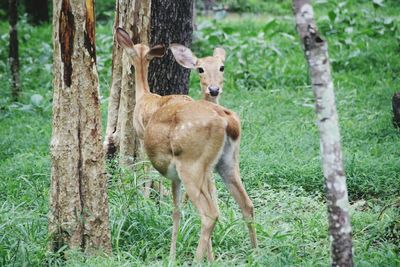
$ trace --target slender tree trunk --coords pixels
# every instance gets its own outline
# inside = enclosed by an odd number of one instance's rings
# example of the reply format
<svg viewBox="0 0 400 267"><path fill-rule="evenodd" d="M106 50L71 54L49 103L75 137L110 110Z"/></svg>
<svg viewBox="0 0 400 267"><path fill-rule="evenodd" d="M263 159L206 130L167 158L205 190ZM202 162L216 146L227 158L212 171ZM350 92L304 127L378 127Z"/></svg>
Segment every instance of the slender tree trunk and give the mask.
<svg viewBox="0 0 400 267"><path fill-rule="evenodd" d="M138 155L139 145L139 141L136 137L133 125L133 113L135 105L135 84L134 69L128 55L124 50L122 58L122 74L121 95L119 112L118 117L118 122L120 138L120 142L119 146L121 163L126 166L130 166ZM126 17L125 28L132 38L134 43L148 43L150 8L151 0L127 0L127 5L128 9Z"/></svg>
<svg viewBox="0 0 400 267"><path fill-rule="evenodd" d="M308 62L312 85L316 101L316 107L317 119L321 141L320 140L321 148L322 164L325 180L325 186L328 210L330 236L332 241L331 253L332 261L332 266L353 266L352 255L352 239L347 188L343 164L337 113L335 103L335 99L333 83L331 75L331 69L329 61L327 44L321 37L318 31L314 18L313 9L309 0L294 0L293 5L297 28L300 36L306 58Z"/></svg>
<svg viewBox="0 0 400 267"><path fill-rule="evenodd" d="M119 133L120 127L118 127L118 114L120 106L121 92L122 70L122 56L123 52L122 48L118 46L115 35L114 33L113 43L112 64L112 68L111 83L108 107L106 135L104 143L104 149L108 159L114 158L116 153L119 148ZM126 17L128 9L126 5L126 0L117 0L116 3L115 12L114 31L119 26L125 26Z"/></svg>
<svg viewBox="0 0 400 267"><path fill-rule="evenodd" d="M12 100L17 101L21 90L20 86L19 71L19 53L18 49L19 45L18 41L17 24L18 19L17 0L9 0L9 23L10 27L9 34L9 63L12 77L11 82L11 88Z"/></svg>
<svg viewBox="0 0 400 267"><path fill-rule="evenodd" d="M179 43L189 47L192 41L193 25L193 0L181 1L157 0L153 0L151 7L151 45L159 44L163 44L167 46L171 43ZM183 68L175 62L172 53L168 50L167 54L162 58L158 60L154 60L150 63L149 72L149 82L151 90L156 93L161 95L178 94L187 94L188 92L190 70Z"/></svg>
<svg viewBox="0 0 400 267"><path fill-rule="evenodd" d="M56 251L65 245L73 249L81 249L90 252L100 249L109 252L111 248L108 213L107 184L105 173L103 152L101 142L101 121L98 90L98 78L96 61L95 34L94 0L54 0L53 13L54 77L53 84L54 88L53 105L53 130L51 144L51 154L52 158L49 231L52 235L51 250Z"/></svg>
<svg viewBox="0 0 400 267"><path fill-rule="evenodd" d="M128 56L118 46L114 36L113 67L112 84L110 91L106 137L104 146L109 158L114 156L115 152L119 149L120 153L121 163L126 166L131 165L138 153L139 144L134 132L133 123L133 112L135 104L135 94L134 71ZM118 0L116 4L116 11L115 26L120 26L126 29L132 37L134 43L148 43L150 16L150 0L143 1L137 0Z"/></svg>
<svg viewBox="0 0 400 267"><path fill-rule="evenodd" d="M29 21L36 25L44 22L48 22L49 20L49 5L48 0L25 0L25 10L28 15Z"/></svg>

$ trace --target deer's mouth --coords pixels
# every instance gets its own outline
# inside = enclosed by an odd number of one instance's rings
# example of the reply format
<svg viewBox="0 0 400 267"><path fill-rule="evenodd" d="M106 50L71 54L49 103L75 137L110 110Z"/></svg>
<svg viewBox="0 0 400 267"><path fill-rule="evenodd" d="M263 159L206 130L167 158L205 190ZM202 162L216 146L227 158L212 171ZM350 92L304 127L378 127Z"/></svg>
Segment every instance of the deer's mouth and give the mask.
<svg viewBox="0 0 400 267"><path fill-rule="evenodd" d="M210 91L210 95L214 97L215 97L219 95L219 91Z"/></svg>

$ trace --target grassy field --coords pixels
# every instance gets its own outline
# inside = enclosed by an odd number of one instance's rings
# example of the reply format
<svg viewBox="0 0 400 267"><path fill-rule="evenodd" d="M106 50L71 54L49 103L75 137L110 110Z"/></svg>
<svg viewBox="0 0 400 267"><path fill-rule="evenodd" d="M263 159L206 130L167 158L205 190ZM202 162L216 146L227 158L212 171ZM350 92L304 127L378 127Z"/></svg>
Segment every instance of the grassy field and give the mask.
<svg viewBox="0 0 400 267"><path fill-rule="evenodd" d="M306 63L295 31L289 1L281 1L264 14L252 15L219 15L215 18L198 18L193 49L198 56L210 54L216 45L223 45L227 49L226 78L221 104L234 110L241 116L243 132L241 147L241 175L256 208L256 224L260 246L255 252L251 250L245 225L234 202L216 175L221 216L212 238L217 261L212 266L329 266L329 246L326 210L323 194L323 178L320 165L318 132L315 123L313 95L309 83ZM352 216L355 263L359 266L400 266L400 168L399 131L391 126L391 95L400 89L399 77L400 67L400 7L394 1L385 1L383 8L365 0L341 2L320 0L315 6L321 31L328 41L334 77ZM9 74L7 62L8 26L4 21L0 25L0 266L42 266L46 262L51 266L61 264L56 256L47 252L47 220L50 177L49 141L51 136L52 66L51 26L32 27L22 21L20 25L20 48L23 94L19 103L12 103L9 96ZM143 198L139 185L143 182L141 170L133 174L119 169L110 179L109 190L113 254L108 257L88 257L78 252L70 252L66 266L164 266L168 264L172 208L170 196L158 201ZM112 22L100 22L97 29L98 60L103 119L105 119L110 80L112 39ZM199 220L195 210L189 203L183 207L183 215L177 247L177 265L190 266L198 240ZM191 76L191 95L195 98L201 97L197 74Z"/></svg>

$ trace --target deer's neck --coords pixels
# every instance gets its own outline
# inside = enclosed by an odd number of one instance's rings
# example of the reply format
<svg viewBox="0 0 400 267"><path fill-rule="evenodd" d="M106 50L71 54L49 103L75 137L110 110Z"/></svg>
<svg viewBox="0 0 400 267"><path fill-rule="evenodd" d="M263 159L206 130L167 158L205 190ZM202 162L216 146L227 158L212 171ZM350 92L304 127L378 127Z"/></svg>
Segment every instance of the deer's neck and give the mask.
<svg viewBox="0 0 400 267"><path fill-rule="evenodd" d="M148 81L148 74L149 62L144 59L139 63L141 64L135 64L135 95L136 103L138 103L138 100L142 98L144 94L149 94L150 92Z"/></svg>

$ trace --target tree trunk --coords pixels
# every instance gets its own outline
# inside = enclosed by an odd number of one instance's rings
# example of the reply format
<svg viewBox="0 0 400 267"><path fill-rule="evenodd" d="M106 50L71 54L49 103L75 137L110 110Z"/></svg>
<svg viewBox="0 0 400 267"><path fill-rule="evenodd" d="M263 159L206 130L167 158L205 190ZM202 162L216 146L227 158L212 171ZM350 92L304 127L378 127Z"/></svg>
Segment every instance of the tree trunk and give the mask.
<svg viewBox="0 0 400 267"><path fill-rule="evenodd" d="M49 231L52 237L51 250L56 251L65 245L72 249L82 249L89 253L99 249L110 253L111 248L108 213L107 184L105 173L103 152L101 142L101 121L98 91L98 78L96 62L95 35L94 0L54 0L53 13L54 77L53 84L54 88L53 105L53 130L51 144L51 154L52 158Z"/></svg>
<svg viewBox="0 0 400 267"><path fill-rule="evenodd" d="M9 0L9 23L10 27L9 34L9 62L12 79L11 80L11 93L13 101L17 101L20 93L19 65L19 55L18 50L19 42L18 44L17 23L18 19L17 0Z"/></svg>
<svg viewBox="0 0 400 267"><path fill-rule="evenodd" d="M109 158L112 158L118 149L120 152L121 163L126 166L131 165L138 153L138 141L135 135L133 124L133 112L135 104L135 94L134 71L129 58L118 45L114 35L112 84L110 91L106 137L104 146ZM128 33L132 36L134 43L148 43L150 16L150 7L151 1L127 0L118 0L116 4L116 8L115 27L120 26L126 29Z"/></svg>
<svg viewBox="0 0 400 267"><path fill-rule="evenodd" d="M162 44L167 46L171 43L179 43L189 47L192 41L193 25L193 0L181 1L157 0L153 0L151 7L151 45ZM163 58L154 60L150 63L149 72L149 82L151 91L161 95L178 94L187 94L188 92L190 70L181 67L174 59L172 54L169 50Z"/></svg>
<svg viewBox="0 0 400 267"><path fill-rule="evenodd" d="M316 101L316 112L321 141L321 149L322 165L325 178L325 186L328 210L330 236L332 241L331 253L332 261L332 266L353 266L352 255L352 243L351 228L349 212L349 206L346 181L342 159L342 155L338 122L338 117L336 109L333 83L331 75L331 70L329 61L327 44L321 37L317 29L313 16L313 9L309 0L294 0L293 5L297 28L300 36L306 58L308 62L312 85Z"/></svg>
<svg viewBox="0 0 400 267"><path fill-rule="evenodd" d="M116 153L119 148L119 133L120 127L118 127L118 114L120 106L121 92L122 70L122 55L123 51L121 47L119 47L117 43L115 34L114 33L113 43L112 64L112 68L111 83L108 107L107 119L107 123L106 134L104 144L104 149L108 159L112 159L115 157ZM116 0L115 12L114 31L119 26L125 26L127 11L128 10L126 0Z"/></svg>
<svg viewBox="0 0 400 267"><path fill-rule="evenodd" d="M48 0L25 0L25 10L28 15L29 21L34 24L37 25L44 22L48 22L49 20L49 9Z"/></svg>
<svg viewBox="0 0 400 267"><path fill-rule="evenodd" d="M400 128L400 92L398 92L393 95L392 100L393 117L392 121L395 128Z"/></svg>

